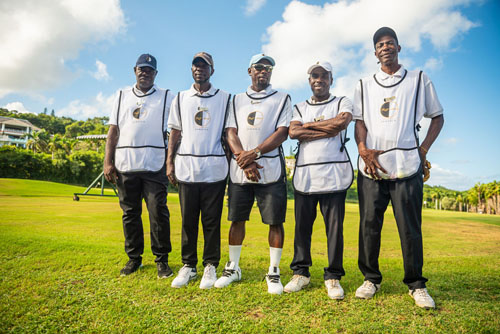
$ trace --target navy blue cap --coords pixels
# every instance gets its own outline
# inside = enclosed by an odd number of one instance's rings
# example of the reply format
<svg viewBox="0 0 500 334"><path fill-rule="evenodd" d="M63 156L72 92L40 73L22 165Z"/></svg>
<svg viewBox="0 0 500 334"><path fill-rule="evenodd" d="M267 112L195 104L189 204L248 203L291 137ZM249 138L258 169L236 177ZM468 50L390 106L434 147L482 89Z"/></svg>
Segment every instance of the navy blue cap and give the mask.
<svg viewBox="0 0 500 334"><path fill-rule="evenodd" d="M380 39L381 38L385 36L389 36L395 39L395 41L399 44L397 36L394 30L388 27L380 27L375 33L373 37L373 42L375 46L376 44Z"/></svg>
<svg viewBox="0 0 500 334"><path fill-rule="evenodd" d="M156 70L157 68L157 62L154 56L153 56L149 54L143 54L139 56L136 63L136 67L150 67Z"/></svg>

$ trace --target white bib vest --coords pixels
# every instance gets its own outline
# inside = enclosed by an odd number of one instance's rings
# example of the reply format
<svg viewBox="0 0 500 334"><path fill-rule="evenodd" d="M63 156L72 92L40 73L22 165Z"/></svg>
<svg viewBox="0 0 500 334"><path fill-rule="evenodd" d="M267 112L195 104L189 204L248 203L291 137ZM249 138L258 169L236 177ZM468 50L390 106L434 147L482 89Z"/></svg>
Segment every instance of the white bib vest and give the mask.
<svg viewBox="0 0 500 334"><path fill-rule="evenodd" d="M119 132L119 138L116 148L114 161L116 169L120 172L124 173L131 172L141 172L145 171L156 172L160 170L165 164L166 144L164 130L164 125L168 116L165 113L168 91L156 88L151 92L142 96L133 87L120 92L117 115L117 125Z"/></svg>
<svg viewBox="0 0 500 334"><path fill-rule="evenodd" d="M334 137L302 142L299 143L293 179L294 190L303 194L320 194L338 192L347 190L352 184L354 175L352 165L347 151L344 145L345 143L346 129ZM343 98L336 97L324 103L311 104L308 100L300 103L294 106L301 116L303 123L332 119L338 115L340 104Z"/></svg>
<svg viewBox="0 0 500 334"><path fill-rule="evenodd" d="M191 97L189 91L179 92L177 99L178 107L182 128L182 136L180 145L176 153L175 162L175 171L177 180L182 183L210 183L225 180L228 174L228 163L226 155L222 145L222 136L224 128L226 113L230 100L231 95L221 90L217 90L214 95L208 96L195 95Z"/></svg>
<svg viewBox="0 0 500 334"><path fill-rule="evenodd" d="M243 150L247 151L255 148L276 131L278 122L285 107L286 101L290 97L285 93L276 91L262 98L251 97L246 93L241 93L234 96L233 101L233 109L239 138L242 144ZM255 161L264 168L258 170L262 178L257 182L251 181L247 179L243 170L238 165L233 155L230 163L230 177L232 182L236 184L244 184L248 183L257 184L265 184L277 182L284 174L284 158L281 146L271 151L264 154Z"/></svg>
<svg viewBox="0 0 500 334"><path fill-rule="evenodd" d="M366 145L368 149L384 150L378 157L379 164L386 170L387 174L378 170L379 175L384 179L401 179L410 177L416 174L419 170L421 162L418 150L418 144L417 126L423 115L419 110L418 106L423 103L419 95L422 71L406 71L400 81L393 85L385 86L378 82L375 76L367 78L361 80L361 97L363 118L367 131ZM365 163L360 156L358 162L358 170L366 176L371 177L364 173Z"/></svg>

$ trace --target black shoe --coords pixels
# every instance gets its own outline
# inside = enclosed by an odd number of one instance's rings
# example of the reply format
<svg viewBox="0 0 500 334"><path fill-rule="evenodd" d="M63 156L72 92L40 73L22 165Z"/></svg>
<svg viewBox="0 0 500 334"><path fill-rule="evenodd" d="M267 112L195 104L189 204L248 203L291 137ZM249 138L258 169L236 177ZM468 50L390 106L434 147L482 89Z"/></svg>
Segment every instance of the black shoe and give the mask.
<svg viewBox="0 0 500 334"><path fill-rule="evenodd" d="M142 261L140 260L136 260L130 259L125 266L125 267L120 270L120 276L126 276L131 274L137 271L138 269L142 267Z"/></svg>
<svg viewBox="0 0 500 334"><path fill-rule="evenodd" d="M167 278L173 275L173 272L169 266L167 262L157 262L158 278L164 279L162 278Z"/></svg>

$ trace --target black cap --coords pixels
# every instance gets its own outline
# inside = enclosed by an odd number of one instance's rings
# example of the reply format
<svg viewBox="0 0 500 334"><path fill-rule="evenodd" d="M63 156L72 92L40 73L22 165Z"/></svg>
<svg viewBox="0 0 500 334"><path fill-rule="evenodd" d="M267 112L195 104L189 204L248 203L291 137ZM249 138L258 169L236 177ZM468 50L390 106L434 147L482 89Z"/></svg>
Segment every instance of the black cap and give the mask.
<svg viewBox="0 0 500 334"><path fill-rule="evenodd" d="M150 67L156 70L157 68L157 62L154 56L153 56L149 54L143 54L139 56L136 63L136 67Z"/></svg>
<svg viewBox="0 0 500 334"><path fill-rule="evenodd" d="M373 37L373 42L375 46L379 39L385 36L389 36L394 38L397 43L399 44L397 36L394 30L388 27L380 27L375 33Z"/></svg>

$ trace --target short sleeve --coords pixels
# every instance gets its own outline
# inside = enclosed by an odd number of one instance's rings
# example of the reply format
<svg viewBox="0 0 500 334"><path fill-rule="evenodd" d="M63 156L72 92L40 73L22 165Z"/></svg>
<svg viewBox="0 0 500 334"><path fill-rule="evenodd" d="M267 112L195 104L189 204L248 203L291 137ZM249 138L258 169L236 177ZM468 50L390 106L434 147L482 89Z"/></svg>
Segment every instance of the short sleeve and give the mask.
<svg viewBox="0 0 500 334"><path fill-rule="evenodd" d="M179 103L180 93L178 93L172 100L170 107L168 121L168 127L172 129L175 129L181 131L182 129L182 125L180 117Z"/></svg>
<svg viewBox="0 0 500 334"><path fill-rule="evenodd" d="M289 127L292 116L292 110L291 99L289 95L287 95L285 99L285 104L277 123L277 127Z"/></svg>
<svg viewBox="0 0 500 334"><path fill-rule="evenodd" d="M422 78L424 86L425 94L425 110L424 117L429 118L433 118L442 114L443 114L443 108L441 105L436 92L434 86L432 82L425 73L422 73Z"/></svg>
<svg viewBox="0 0 500 334"><path fill-rule="evenodd" d="M363 120L362 101L361 93L362 89L362 81L360 80L356 86L354 93L354 97L352 107L353 120Z"/></svg>
<svg viewBox="0 0 500 334"><path fill-rule="evenodd" d="M353 105L349 98L345 97L343 97L340 103L339 110L339 114L344 112L347 113L353 113Z"/></svg>
<svg viewBox="0 0 500 334"><path fill-rule="evenodd" d="M118 109L120 105L120 102L122 91L119 91L115 93L115 97L108 124L111 125L117 125L118 123Z"/></svg>
<svg viewBox="0 0 500 334"><path fill-rule="evenodd" d="M228 107L225 128L237 128L234 112L234 99L236 98L236 94L231 100Z"/></svg>
<svg viewBox="0 0 500 334"><path fill-rule="evenodd" d="M166 97L164 113L164 119L168 121L164 122L164 129L162 130L166 131L167 130L169 126L168 125L169 116L172 102L174 98L174 94L170 91L168 90L166 93Z"/></svg>
<svg viewBox="0 0 500 334"><path fill-rule="evenodd" d="M293 121L299 122L303 124L303 119L301 114L297 105L294 105L293 110L293 112L291 122L295 122Z"/></svg>

